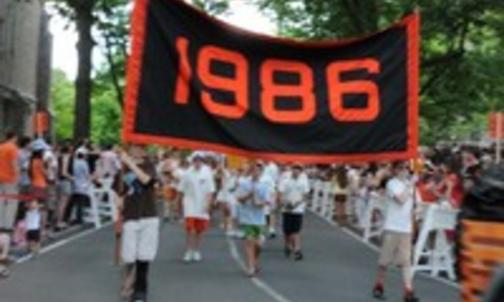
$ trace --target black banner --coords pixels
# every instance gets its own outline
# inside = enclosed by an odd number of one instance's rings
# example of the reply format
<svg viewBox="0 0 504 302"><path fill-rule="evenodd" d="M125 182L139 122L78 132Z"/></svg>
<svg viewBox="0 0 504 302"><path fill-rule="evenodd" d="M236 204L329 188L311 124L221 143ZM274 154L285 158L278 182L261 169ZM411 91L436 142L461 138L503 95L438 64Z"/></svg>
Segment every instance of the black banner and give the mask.
<svg viewBox="0 0 504 302"><path fill-rule="evenodd" d="M319 163L346 161L406 159L416 156L418 136L418 88L419 16L414 13L388 29L365 37L344 41L304 42L250 33L228 25L201 12L179 0L137 0L132 23L132 54L129 60L123 136L125 141L134 143L172 145L184 148L203 149L280 161Z"/></svg>

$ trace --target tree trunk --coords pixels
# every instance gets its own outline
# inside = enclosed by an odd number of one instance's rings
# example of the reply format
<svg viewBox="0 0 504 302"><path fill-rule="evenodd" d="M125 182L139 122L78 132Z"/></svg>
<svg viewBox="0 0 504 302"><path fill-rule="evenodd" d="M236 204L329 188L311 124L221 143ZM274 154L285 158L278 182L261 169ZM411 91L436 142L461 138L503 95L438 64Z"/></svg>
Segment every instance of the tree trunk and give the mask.
<svg viewBox="0 0 504 302"><path fill-rule="evenodd" d="M81 140L90 136L91 114L91 101L92 83L91 79L92 63L92 53L94 46L94 42L91 33L92 26L94 22L92 13L95 1L93 0L81 0L73 6L75 11L77 28L79 39L77 44L78 58L78 74L75 83L76 92L75 101L74 141Z"/></svg>
<svg viewBox="0 0 504 302"><path fill-rule="evenodd" d="M121 109L123 109L123 90L119 82L118 71L116 67L116 62L115 64L114 59L112 51L112 46L109 37L107 33L105 36L106 52L107 59L110 66L110 73L112 80L112 82L116 91L116 96L119 106L120 104Z"/></svg>

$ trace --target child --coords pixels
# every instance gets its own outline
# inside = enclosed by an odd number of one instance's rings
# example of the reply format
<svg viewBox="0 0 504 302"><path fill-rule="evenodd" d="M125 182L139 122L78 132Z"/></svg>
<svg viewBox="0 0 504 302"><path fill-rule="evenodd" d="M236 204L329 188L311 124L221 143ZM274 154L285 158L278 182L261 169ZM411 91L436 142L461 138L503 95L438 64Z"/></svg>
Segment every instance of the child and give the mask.
<svg viewBox="0 0 504 302"><path fill-rule="evenodd" d="M37 201L30 202L28 210L25 217L27 233L26 234L28 245L29 252L36 256L39 252L40 248L41 230L41 214L40 207Z"/></svg>

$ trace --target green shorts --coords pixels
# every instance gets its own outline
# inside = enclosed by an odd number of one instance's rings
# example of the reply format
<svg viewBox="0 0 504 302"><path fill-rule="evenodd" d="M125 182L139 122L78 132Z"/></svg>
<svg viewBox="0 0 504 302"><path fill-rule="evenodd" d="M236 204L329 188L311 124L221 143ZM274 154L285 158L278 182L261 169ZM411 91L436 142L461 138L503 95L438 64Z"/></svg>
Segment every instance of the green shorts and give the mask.
<svg viewBox="0 0 504 302"><path fill-rule="evenodd" d="M255 240L260 239L260 238L263 233L263 227L258 225L242 225L241 228L244 234L245 239L250 240Z"/></svg>

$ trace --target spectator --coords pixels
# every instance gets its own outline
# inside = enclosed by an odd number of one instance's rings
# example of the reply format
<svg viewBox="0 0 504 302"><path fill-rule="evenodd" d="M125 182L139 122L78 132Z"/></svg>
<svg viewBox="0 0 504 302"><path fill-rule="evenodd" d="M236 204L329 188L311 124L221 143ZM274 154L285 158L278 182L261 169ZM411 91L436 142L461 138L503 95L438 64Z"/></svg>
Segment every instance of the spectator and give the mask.
<svg viewBox="0 0 504 302"><path fill-rule="evenodd" d="M72 150L71 146L64 145L60 150L58 157L58 200L59 200L57 224L57 229L63 229L67 227L67 226L64 220L65 212L69 204L70 198L72 194L72 187L73 173L71 167L73 167Z"/></svg>
<svg viewBox="0 0 504 302"><path fill-rule="evenodd" d="M30 203L30 204L25 216L27 230L26 237L28 244L29 251L35 256L39 253L41 244L41 231L42 217L39 203L35 200Z"/></svg>
<svg viewBox="0 0 504 302"><path fill-rule="evenodd" d="M5 278L9 277L10 273L10 271L7 266L8 260L8 256L10 248L10 236L6 233L0 233L0 278Z"/></svg>
<svg viewBox="0 0 504 302"><path fill-rule="evenodd" d="M17 136L13 131L7 134L6 139L0 146L0 230L12 232L16 217L18 206L18 202L15 197L18 193L19 169L18 165L19 155L19 150L16 144L17 140Z"/></svg>
<svg viewBox="0 0 504 302"><path fill-rule="evenodd" d="M47 178L47 172L46 167L43 160L43 150L34 150L31 157L29 167L29 173L31 184L32 184L31 193L40 203L46 206L47 196L47 189L48 185ZM47 208L44 209L42 216L42 224L44 230L46 225L47 219ZM46 234L45 232L42 233Z"/></svg>
<svg viewBox="0 0 504 302"><path fill-rule="evenodd" d="M333 179L334 204L335 212L335 219L340 225L344 225L347 222L346 207L348 200L349 192L350 194L349 182L346 169L344 166L341 166L336 169L335 175Z"/></svg>
<svg viewBox="0 0 504 302"><path fill-rule="evenodd" d="M84 152L78 150L75 155L72 165L72 181L72 195L70 199L70 203L65 212L64 220L68 223L70 220L70 216L74 208L77 210L76 215L75 224L83 224L83 208L90 203L89 194L89 190L91 183L91 175L89 166Z"/></svg>

